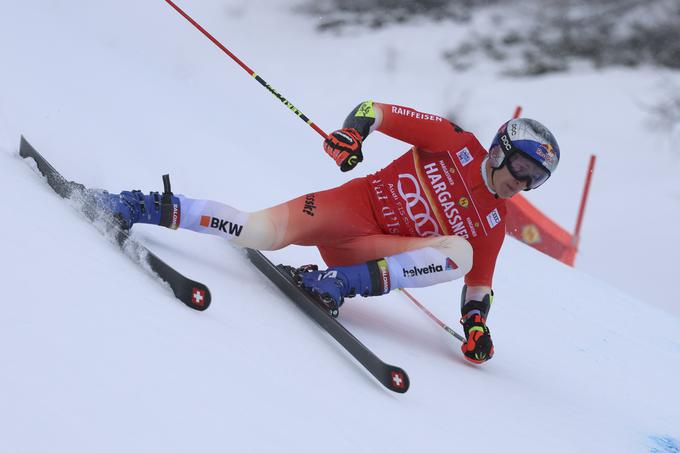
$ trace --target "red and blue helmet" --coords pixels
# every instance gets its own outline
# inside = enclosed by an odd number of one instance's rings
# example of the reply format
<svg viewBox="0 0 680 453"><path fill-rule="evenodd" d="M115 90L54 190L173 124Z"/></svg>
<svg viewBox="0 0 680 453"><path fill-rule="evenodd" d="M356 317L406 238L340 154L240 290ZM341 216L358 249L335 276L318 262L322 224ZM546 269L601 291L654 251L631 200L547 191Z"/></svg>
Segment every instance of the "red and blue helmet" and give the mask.
<svg viewBox="0 0 680 453"><path fill-rule="evenodd" d="M538 121L526 118L515 118L502 125L493 140L489 152L489 159L491 167L495 170L506 166L515 179L528 182L526 190L535 189L545 182L556 169L559 162L560 152L556 139L550 131Z"/></svg>

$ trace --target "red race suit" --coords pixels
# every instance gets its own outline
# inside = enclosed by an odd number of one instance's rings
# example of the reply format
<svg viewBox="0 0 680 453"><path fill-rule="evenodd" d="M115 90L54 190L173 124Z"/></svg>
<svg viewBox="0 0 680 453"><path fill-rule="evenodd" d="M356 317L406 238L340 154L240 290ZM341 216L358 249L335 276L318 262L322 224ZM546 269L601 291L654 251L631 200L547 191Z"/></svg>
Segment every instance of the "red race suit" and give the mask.
<svg viewBox="0 0 680 453"><path fill-rule="evenodd" d="M366 177L372 189L371 201L375 217L381 229L385 234L423 237L445 235L458 235L467 239L473 247L473 267L464 280L468 286L491 286L496 260L505 236L506 205L504 200L496 197L487 185L482 174L483 166L488 154L473 134L465 131L444 118L397 105L374 103L382 112L382 121L377 130L414 146L409 151L378 172Z"/></svg>

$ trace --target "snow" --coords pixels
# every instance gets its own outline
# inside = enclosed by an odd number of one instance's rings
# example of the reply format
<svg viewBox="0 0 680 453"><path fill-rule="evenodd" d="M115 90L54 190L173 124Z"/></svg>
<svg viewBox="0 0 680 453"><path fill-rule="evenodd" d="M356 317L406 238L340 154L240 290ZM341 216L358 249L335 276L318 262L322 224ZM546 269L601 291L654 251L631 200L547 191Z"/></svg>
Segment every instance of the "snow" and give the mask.
<svg viewBox="0 0 680 453"><path fill-rule="evenodd" d="M508 238L500 256L494 285L497 296L489 321L496 348L495 358L480 368L463 361L456 342L400 294L348 301L339 320L385 360L408 370L412 386L405 396L386 391L247 262L241 251L214 237L137 225L133 235L185 274L209 285L214 305L200 313L188 309L70 208L16 154L21 133L67 177L110 190L162 188L160 175L169 171L175 192L224 201L251 211L348 180L319 148L322 140L163 2L26 0L5 6L0 22L0 190L5 194L1 235L3 306L0 328L0 451L7 452L366 451L465 450L486 451L677 451L680 437L680 398L677 391L680 351L680 310L673 289L678 249L678 159L672 144L678 132L652 129L645 106L663 97L663 87L678 82L679 74L653 69L594 71L590 69L535 79L505 79L484 63L469 72L454 73L440 57L442 51L467 31L464 25L408 25L371 32L318 35L307 17L291 14L289 3L271 0L179 2L204 26L325 131L339 126L347 112L364 98L399 103L432 113L452 114L484 142L520 103L526 115L545 122L559 138L564 156L557 175L529 198L568 229L573 228L589 154L599 155L575 270ZM434 313L456 329L460 282L412 291ZM399 155L407 146L376 134L365 145L366 159L352 177L374 172ZM293 247L267 254L272 260L296 264L320 261L315 249Z"/></svg>

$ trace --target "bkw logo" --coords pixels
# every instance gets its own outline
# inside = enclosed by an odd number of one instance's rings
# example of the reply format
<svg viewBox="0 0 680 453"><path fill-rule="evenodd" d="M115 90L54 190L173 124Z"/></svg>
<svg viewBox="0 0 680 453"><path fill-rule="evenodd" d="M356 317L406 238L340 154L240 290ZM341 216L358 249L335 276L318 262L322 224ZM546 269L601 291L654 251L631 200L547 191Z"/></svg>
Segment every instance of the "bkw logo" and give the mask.
<svg viewBox="0 0 680 453"><path fill-rule="evenodd" d="M201 216L201 220L200 223L203 227L216 229L230 235L239 237L241 233L244 226L236 224L229 221L209 216Z"/></svg>

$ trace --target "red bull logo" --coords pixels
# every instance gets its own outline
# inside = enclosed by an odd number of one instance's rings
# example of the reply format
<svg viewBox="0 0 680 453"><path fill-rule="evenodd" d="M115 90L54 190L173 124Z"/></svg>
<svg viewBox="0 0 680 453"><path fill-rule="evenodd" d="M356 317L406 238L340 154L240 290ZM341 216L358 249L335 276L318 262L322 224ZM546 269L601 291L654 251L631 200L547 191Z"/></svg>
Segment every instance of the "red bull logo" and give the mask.
<svg viewBox="0 0 680 453"><path fill-rule="evenodd" d="M552 167L555 165L556 157L557 157L553 147L551 144L542 144L537 148L536 152L545 162L547 164L546 166Z"/></svg>

